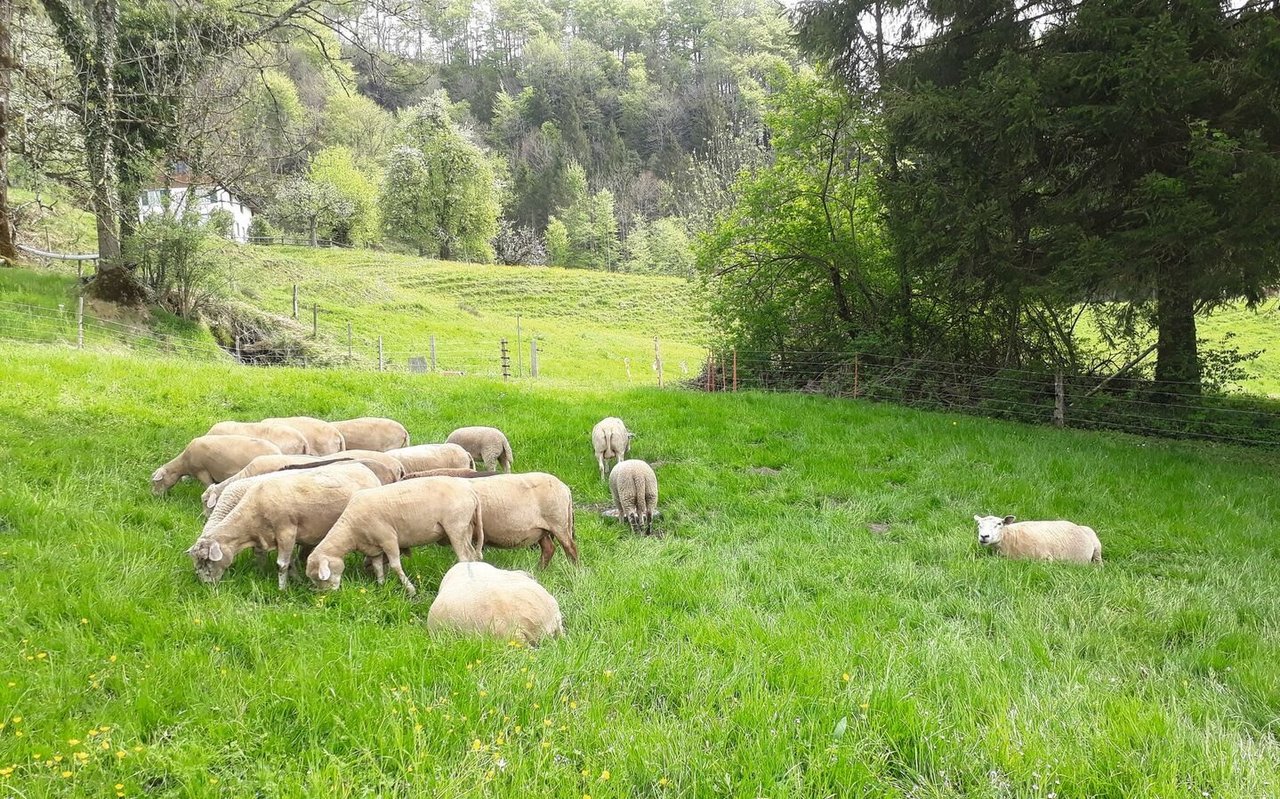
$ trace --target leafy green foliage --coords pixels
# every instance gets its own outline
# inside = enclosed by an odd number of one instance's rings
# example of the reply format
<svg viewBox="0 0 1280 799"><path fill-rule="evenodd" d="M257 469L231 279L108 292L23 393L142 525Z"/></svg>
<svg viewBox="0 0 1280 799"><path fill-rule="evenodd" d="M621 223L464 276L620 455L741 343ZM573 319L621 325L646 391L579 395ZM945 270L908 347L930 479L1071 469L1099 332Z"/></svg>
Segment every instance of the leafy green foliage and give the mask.
<svg viewBox="0 0 1280 799"><path fill-rule="evenodd" d="M137 267L143 285L149 289L153 301L181 318L194 320L212 302L227 289L229 274L227 259L229 244L225 237L230 221L214 215L203 224L197 214L189 213L178 217L165 213L147 218L126 243L126 255Z"/></svg>
<svg viewBox="0 0 1280 799"><path fill-rule="evenodd" d="M314 184L331 186L335 195L345 202L344 210L349 207L349 213L342 215L334 213L324 220L322 232L325 237L341 243L368 246L376 241L380 231L375 187L371 180L357 168L353 152L345 147L330 147L317 154L311 166L308 179Z"/></svg>
<svg viewBox="0 0 1280 799"><path fill-rule="evenodd" d="M309 236L312 246L316 246L320 230L350 229L350 222L356 214L356 204L334 183L295 178L286 183L277 195L273 213L285 227L301 230Z"/></svg>

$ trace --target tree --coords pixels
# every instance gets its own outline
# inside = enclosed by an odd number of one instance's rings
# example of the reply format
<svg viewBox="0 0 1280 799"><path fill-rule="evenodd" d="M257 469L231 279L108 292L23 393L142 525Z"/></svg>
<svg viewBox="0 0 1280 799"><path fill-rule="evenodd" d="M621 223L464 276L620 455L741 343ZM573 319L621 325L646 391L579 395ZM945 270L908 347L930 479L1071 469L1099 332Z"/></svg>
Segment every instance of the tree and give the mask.
<svg viewBox="0 0 1280 799"><path fill-rule="evenodd" d="M356 166L353 153L345 147L329 147L317 154L309 170L309 182L330 187L345 202L351 211L344 215L335 214L320 225L327 237L338 242L366 246L376 241L380 228L375 190L372 183Z"/></svg>
<svg viewBox="0 0 1280 799"><path fill-rule="evenodd" d="M8 167L9 153L9 139L8 135L10 111L11 75L15 66L11 36L14 0L0 0L0 265L13 265L18 259L14 229L9 209L8 195L9 171Z"/></svg>
<svg viewBox="0 0 1280 799"><path fill-rule="evenodd" d="M500 203L494 168L482 150L463 135L452 118L447 98L437 93L423 103L407 111L401 129L401 144L391 153L381 200L384 227L388 236L414 244L421 254L437 255L447 260L461 255L469 260L492 261L494 256L490 242L496 233Z"/></svg>
<svg viewBox="0 0 1280 799"><path fill-rule="evenodd" d="M548 263L555 266L569 266L570 246L567 228L556 216L552 215L549 219L546 231L546 238L548 258Z"/></svg>
<svg viewBox="0 0 1280 799"><path fill-rule="evenodd" d="M334 184L295 178L287 183L278 194L273 213L284 225L307 230L311 246L318 246L318 232L321 227L332 228L351 218L355 209L354 204Z"/></svg>

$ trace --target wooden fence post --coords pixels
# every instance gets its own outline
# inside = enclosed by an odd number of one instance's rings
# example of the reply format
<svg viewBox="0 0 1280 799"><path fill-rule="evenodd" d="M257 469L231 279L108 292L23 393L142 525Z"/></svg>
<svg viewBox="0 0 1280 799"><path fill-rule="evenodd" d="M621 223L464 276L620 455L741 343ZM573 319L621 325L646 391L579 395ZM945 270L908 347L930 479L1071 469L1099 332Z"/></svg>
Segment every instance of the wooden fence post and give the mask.
<svg viewBox="0 0 1280 799"><path fill-rule="evenodd" d="M318 304L313 303L313 338L318 337Z"/></svg>
<svg viewBox="0 0 1280 799"><path fill-rule="evenodd" d="M84 298L82 294L78 299L77 318L77 349L84 349Z"/></svg>
<svg viewBox="0 0 1280 799"><path fill-rule="evenodd" d="M435 336L432 334L429 339L430 372L435 372L437 366L436 343Z"/></svg>
<svg viewBox="0 0 1280 799"><path fill-rule="evenodd" d="M1055 385L1055 406L1053 414L1053 424L1057 427L1063 427L1065 424L1065 401L1064 378L1061 369L1055 371L1054 387Z"/></svg>
<svg viewBox="0 0 1280 799"><path fill-rule="evenodd" d="M347 324L348 361L348 365L351 364L353 351L352 350L352 326L349 320Z"/></svg>
<svg viewBox="0 0 1280 799"><path fill-rule="evenodd" d="M505 337L500 340L500 360L503 380L506 381L510 379L510 363L508 347L508 341Z"/></svg>
<svg viewBox="0 0 1280 799"><path fill-rule="evenodd" d="M536 379L539 375L537 340L536 337L531 339L531 377Z"/></svg>
<svg viewBox="0 0 1280 799"><path fill-rule="evenodd" d="M299 294L298 285L293 283L292 298L292 315L295 320L298 320L299 306Z"/></svg>
<svg viewBox="0 0 1280 799"><path fill-rule="evenodd" d="M663 364L660 349L659 338L655 336L654 341L655 363L658 379L658 384L660 388L664 387Z"/></svg>
<svg viewBox="0 0 1280 799"><path fill-rule="evenodd" d="M738 387L737 362L737 352L735 347L733 351L732 384L732 390L737 393Z"/></svg>
<svg viewBox="0 0 1280 799"><path fill-rule="evenodd" d="M238 334L235 338L235 354L237 361L242 361L241 346L241 338Z"/></svg>
<svg viewBox="0 0 1280 799"><path fill-rule="evenodd" d="M521 324L521 315L517 313L517 376L523 378L523 356Z"/></svg>
<svg viewBox="0 0 1280 799"><path fill-rule="evenodd" d="M630 382L632 378L630 359L629 357L624 357L624 365L628 381Z"/></svg>
<svg viewBox="0 0 1280 799"><path fill-rule="evenodd" d="M380 334L378 337L378 368L379 372L384 371L383 342L383 338Z"/></svg>

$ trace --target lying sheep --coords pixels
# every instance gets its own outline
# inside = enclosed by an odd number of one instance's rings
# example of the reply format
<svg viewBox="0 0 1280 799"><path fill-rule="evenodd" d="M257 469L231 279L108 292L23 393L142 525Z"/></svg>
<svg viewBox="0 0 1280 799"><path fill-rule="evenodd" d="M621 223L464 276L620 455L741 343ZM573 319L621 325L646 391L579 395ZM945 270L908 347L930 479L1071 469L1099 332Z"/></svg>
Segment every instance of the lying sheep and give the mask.
<svg viewBox="0 0 1280 799"><path fill-rule="evenodd" d="M460 561L480 560L485 540L481 503L472 486L482 482L445 477L433 477L402 482L362 491L353 498L330 532L308 557L306 573L317 587L333 590L339 587L345 566L344 556L354 550L370 557L379 585L385 580L385 568L389 566L412 597L417 591L401 566L401 550L433 543L451 545Z"/></svg>
<svg viewBox="0 0 1280 799"><path fill-rule="evenodd" d="M263 419L262 423L283 425L296 430L304 436L313 455L327 455L337 453L346 449L345 440L340 430L329 422L309 416L296 416L292 417L279 417Z"/></svg>
<svg viewBox="0 0 1280 799"><path fill-rule="evenodd" d="M432 632L449 631L521 640L528 644L536 644L546 637L556 637L564 634L563 620L556 599L527 572L503 570L482 562L457 563L444 575L437 595L430 608L427 618L427 626Z"/></svg>
<svg viewBox="0 0 1280 799"><path fill-rule="evenodd" d="M223 480L209 485L202 495L202 504L207 515L217 504L219 498L229 485L246 478L277 471L284 467L298 464L318 462L321 458L311 455L297 455L271 454L256 457L237 472Z"/></svg>
<svg viewBox="0 0 1280 799"><path fill-rule="evenodd" d="M469 481L483 505L485 541L488 546L500 548L521 548L537 545L541 548L540 568L545 568L553 556L557 541L573 563L579 562L574 533L574 518L571 492L569 487L551 474L535 473L503 474Z"/></svg>
<svg viewBox="0 0 1280 799"><path fill-rule="evenodd" d="M629 451L630 442L634 435L628 431L621 419L614 417L607 417L595 425L592 432L592 442L599 466L601 480L607 477L606 460L614 459L616 463L625 460Z"/></svg>
<svg viewBox="0 0 1280 799"><path fill-rule="evenodd" d="M620 519L629 525L634 532L640 532L642 525L646 535L652 534L652 520L657 510L658 491L656 473L645 461L632 459L618 462L611 471L609 477L610 490Z"/></svg>
<svg viewBox="0 0 1280 799"><path fill-rule="evenodd" d="M994 550L999 555L1015 559L1033 559L1079 563L1102 563L1101 543L1093 529L1066 521L1031 521L1015 523L1015 516L973 516L977 524L979 544Z"/></svg>
<svg viewBox="0 0 1280 799"><path fill-rule="evenodd" d="M406 473L403 478L405 480L425 477L442 476L466 478L470 479L495 476L502 473L494 471L478 471L474 469L458 468L444 468L440 469L432 469L419 472Z"/></svg>
<svg viewBox="0 0 1280 799"><path fill-rule="evenodd" d="M242 480L225 493L202 534L188 551L200 580L206 583L216 583L239 552L250 547L259 552L277 551L278 585L282 591L286 587L294 546L319 544L359 490L379 487L379 481L372 471L358 463L340 462L321 467L289 472L279 472ZM232 508L223 515L219 513L224 502Z"/></svg>
<svg viewBox="0 0 1280 799"><path fill-rule="evenodd" d="M269 441L259 438L235 435L206 435L192 440L177 457L155 470L151 477L152 491L157 496L164 494L185 476L192 476L206 486L225 479L242 468L259 455L281 454L279 447Z"/></svg>
<svg viewBox="0 0 1280 799"><path fill-rule="evenodd" d="M468 452L458 444L427 444L389 450L385 453L401 461L407 473L447 468L474 469L475 464Z"/></svg>
<svg viewBox="0 0 1280 799"><path fill-rule="evenodd" d="M508 473L512 472L513 454L508 439L502 431L493 427L473 426L456 429L446 439L447 443L457 444L468 452L476 464L484 463L486 469L492 470L498 467Z"/></svg>
<svg viewBox="0 0 1280 799"><path fill-rule="evenodd" d="M344 437L345 444L348 449L365 449L379 451L385 451L397 448L408 447L410 443L409 435L404 426L392 419L373 417L363 417L332 423Z"/></svg>
<svg viewBox="0 0 1280 799"><path fill-rule="evenodd" d="M261 422L251 423L228 421L214 424L205 435L239 435L256 437L270 441L275 444L283 454L312 454L306 438L294 428L281 424L270 424Z"/></svg>

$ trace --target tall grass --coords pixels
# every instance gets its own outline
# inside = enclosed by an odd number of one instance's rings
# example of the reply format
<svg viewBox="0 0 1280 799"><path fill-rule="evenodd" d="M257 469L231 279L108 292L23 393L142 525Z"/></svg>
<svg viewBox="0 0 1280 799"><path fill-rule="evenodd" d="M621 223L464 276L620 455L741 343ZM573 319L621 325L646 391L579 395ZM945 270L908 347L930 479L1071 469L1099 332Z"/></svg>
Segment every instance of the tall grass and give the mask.
<svg viewBox="0 0 1280 799"><path fill-rule="evenodd" d="M1267 797L1280 786L1280 609L1275 462L1248 451L1034 427L813 397L546 389L420 376L234 367L81 355L7 345L0 383L0 608L0 787L19 796L199 796L940 797ZM299 584L279 594L273 576L242 559L215 589L198 584L183 552L200 530L198 487L183 484L163 500L149 496L147 475L215 420L297 413L327 417L386 414L405 421L417 442L440 440L458 424L497 424L511 436L518 469L553 471L574 488L582 566L557 558L539 577L560 600L570 635L533 651L497 641L430 637L423 623L435 586L452 559L447 548L420 551L406 562L422 599L353 574L336 595L319 596ZM589 448L590 425L615 413L639 433L633 454L658 464L665 536L639 539L595 512L608 500ZM1000 561L975 551L973 513L1072 518L1099 530L1107 563L1098 569ZM487 558L501 567L532 569L535 551L492 551Z"/></svg>

